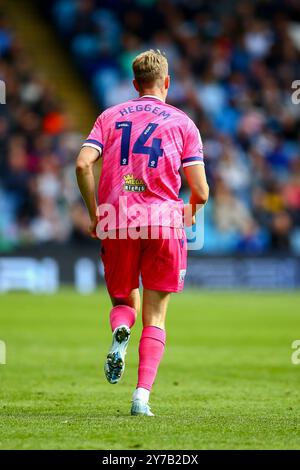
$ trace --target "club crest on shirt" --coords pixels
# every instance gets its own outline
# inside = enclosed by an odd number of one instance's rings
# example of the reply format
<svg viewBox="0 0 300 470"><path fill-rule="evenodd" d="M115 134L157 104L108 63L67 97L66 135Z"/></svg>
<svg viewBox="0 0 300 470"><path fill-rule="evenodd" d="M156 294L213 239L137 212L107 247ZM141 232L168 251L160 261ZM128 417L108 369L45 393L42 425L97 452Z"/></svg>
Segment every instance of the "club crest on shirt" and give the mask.
<svg viewBox="0 0 300 470"><path fill-rule="evenodd" d="M128 174L123 177L125 182L123 186L123 187L125 191L136 192L143 192L145 191L147 186L146 186L145 182L141 179L135 178L132 174Z"/></svg>

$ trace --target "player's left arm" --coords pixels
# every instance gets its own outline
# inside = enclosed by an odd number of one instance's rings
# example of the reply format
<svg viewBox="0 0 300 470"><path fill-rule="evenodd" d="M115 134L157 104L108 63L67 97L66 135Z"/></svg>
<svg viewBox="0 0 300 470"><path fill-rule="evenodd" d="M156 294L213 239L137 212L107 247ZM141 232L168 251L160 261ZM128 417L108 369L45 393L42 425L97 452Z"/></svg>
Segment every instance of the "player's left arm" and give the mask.
<svg viewBox="0 0 300 470"><path fill-rule="evenodd" d="M189 120L185 134L184 144L181 159L183 169L191 194L189 204L185 204L185 224L188 226L194 224L196 220L195 217L198 210L207 202L209 194L209 189L206 178L203 154L203 146L201 137L199 131L193 121Z"/></svg>
<svg viewBox="0 0 300 470"><path fill-rule="evenodd" d="M94 171L100 156L100 150L89 146L83 146L77 158L76 167L76 173L78 185L83 198L89 213L90 219L89 233L92 238L96 238L97 216L97 203L95 189L95 180Z"/></svg>

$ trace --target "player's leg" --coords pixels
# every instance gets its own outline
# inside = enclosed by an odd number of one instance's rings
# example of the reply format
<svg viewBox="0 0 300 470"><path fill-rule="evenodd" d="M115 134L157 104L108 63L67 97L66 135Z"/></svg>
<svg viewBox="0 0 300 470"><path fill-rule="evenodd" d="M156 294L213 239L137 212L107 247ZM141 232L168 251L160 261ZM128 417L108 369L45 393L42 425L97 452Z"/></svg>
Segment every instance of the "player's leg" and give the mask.
<svg viewBox="0 0 300 470"><path fill-rule="evenodd" d="M143 329L140 341L139 348L138 384L133 396L132 410L131 411L132 415L145 415L152 416L148 403L150 394L158 369L161 360L164 352L166 335L165 330L165 321L170 294L167 292L161 292L144 289L143 300Z"/></svg>
<svg viewBox="0 0 300 470"><path fill-rule="evenodd" d="M110 296L113 307L121 305L126 305L130 307L135 309L137 313L138 314L140 310L140 293L138 288L134 288L136 289L132 289L132 290L127 297L114 297L114 296L110 294Z"/></svg>
<svg viewBox="0 0 300 470"><path fill-rule="evenodd" d="M110 312L110 322L112 333L113 333L118 329L125 326L129 330L133 327L140 309L140 293L138 288L133 289L127 297L114 297L110 294L112 304L113 306Z"/></svg>
<svg viewBox="0 0 300 470"><path fill-rule="evenodd" d="M105 374L107 379L111 384L115 384L120 380L125 368L125 356L130 337L131 329L135 322L140 306L140 297L138 288L139 284L139 243L129 239L118 239L114 240L107 239L103 241L102 258L104 264L106 284L113 306L110 312L110 323L112 331L112 344L108 353L104 367Z"/></svg>
<svg viewBox="0 0 300 470"><path fill-rule="evenodd" d="M165 330L165 324L167 309L170 297L170 292L161 292L144 288L143 293L143 308L142 315L143 327L153 326Z"/></svg>
<svg viewBox="0 0 300 470"><path fill-rule="evenodd" d="M143 330L140 343L139 352L139 364L137 389L134 393L134 399L132 409L132 414L138 414L151 415L148 404L150 392L164 351L166 338L165 323L167 308L171 292L180 292L183 288L187 254L186 249L186 239L184 231L180 229L170 229L169 237L165 237L161 228L159 237L156 239L143 240L142 251L141 268L142 280L144 288L143 307Z"/></svg>
<svg viewBox="0 0 300 470"><path fill-rule="evenodd" d="M113 337L111 346L106 359L104 369L107 380L112 384L118 383L125 369L125 357L131 333L131 330L136 320L136 318L140 308L140 298L139 289L133 289L127 297L113 297L111 294L111 299L113 307L110 313L110 323Z"/></svg>

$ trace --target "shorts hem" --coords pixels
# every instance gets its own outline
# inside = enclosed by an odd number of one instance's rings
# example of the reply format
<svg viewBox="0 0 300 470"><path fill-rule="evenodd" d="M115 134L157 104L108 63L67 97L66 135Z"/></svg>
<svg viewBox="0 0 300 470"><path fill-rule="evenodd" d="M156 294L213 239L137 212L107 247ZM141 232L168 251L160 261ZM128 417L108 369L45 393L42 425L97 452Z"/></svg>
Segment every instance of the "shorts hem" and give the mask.
<svg viewBox="0 0 300 470"><path fill-rule="evenodd" d="M107 287L107 292L108 290L109 295L115 298L125 298L129 296L132 291L132 290L140 288L139 287L139 285L133 287L129 290L127 292L124 296L123 292L121 295L119 292L116 293L111 290Z"/></svg>
<svg viewBox="0 0 300 470"><path fill-rule="evenodd" d="M181 292L184 288L184 286L177 288L178 289L172 288L163 288L159 286L155 286L151 285L151 286L147 284L148 285L143 284L143 288L150 290L158 291L160 292L177 293Z"/></svg>

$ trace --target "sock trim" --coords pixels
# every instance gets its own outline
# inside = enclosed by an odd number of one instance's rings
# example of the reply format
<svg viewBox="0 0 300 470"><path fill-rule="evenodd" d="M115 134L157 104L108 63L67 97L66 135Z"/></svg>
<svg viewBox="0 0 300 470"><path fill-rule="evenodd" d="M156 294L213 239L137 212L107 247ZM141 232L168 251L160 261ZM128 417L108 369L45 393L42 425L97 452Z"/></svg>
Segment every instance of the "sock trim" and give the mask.
<svg viewBox="0 0 300 470"><path fill-rule="evenodd" d="M165 347L166 337L166 332L165 330L155 326L148 326L143 328L142 333L140 340L141 342L144 338L148 338L161 342ZM156 328L158 330L157 333L160 332L162 333L159 335L155 334L153 330L151 329ZM151 330L149 331L150 328Z"/></svg>
<svg viewBox="0 0 300 470"><path fill-rule="evenodd" d="M135 309L126 305L119 305L114 307L113 307L110 312L110 323L112 331L113 331L121 325L125 325L129 328L131 329L135 322L136 318L136 313Z"/></svg>

